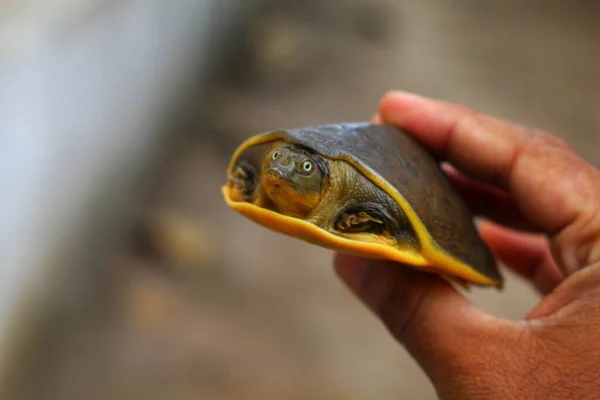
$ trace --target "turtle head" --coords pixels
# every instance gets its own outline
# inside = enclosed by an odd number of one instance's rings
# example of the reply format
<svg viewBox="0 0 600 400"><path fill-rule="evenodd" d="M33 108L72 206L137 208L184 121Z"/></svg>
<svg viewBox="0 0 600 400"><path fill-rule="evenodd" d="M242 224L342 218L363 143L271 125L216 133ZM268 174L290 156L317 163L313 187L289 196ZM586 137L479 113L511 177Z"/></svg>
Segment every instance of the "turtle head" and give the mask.
<svg viewBox="0 0 600 400"><path fill-rule="evenodd" d="M306 217L310 212L320 201L324 187L324 178L326 174L326 162L318 155L298 146L290 145L286 145L272 149L267 155L263 170L262 183L267 196L271 199L281 213L296 217Z"/></svg>

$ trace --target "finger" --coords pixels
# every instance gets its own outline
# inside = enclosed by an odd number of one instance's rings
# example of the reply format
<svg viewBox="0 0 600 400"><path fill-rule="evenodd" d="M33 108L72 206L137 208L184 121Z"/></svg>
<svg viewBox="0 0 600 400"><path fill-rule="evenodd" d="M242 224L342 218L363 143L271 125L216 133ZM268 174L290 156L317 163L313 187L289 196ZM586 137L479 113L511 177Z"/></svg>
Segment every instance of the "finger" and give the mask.
<svg viewBox="0 0 600 400"><path fill-rule="evenodd" d="M515 201L524 216L544 231L556 236L554 242L554 253L561 267L569 273L600 260L600 195L600 172L575 154L563 140L536 130L519 127L479 113L468 108L409 94L394 92L384 97L378 110L383 121L403 127L435 152L441 154L467 176L502 187Z"/></svg>
<svg viewBox="0 0 600 400"><path fill-rule="evenodd" d="M337 254L335 261L335 267L339 276L362 301L379 317L390 332L410 353L434 382L446 379L449 366L475 372L481 362L489 361L504 343L518 340L519 330L516 324L488 315L474 306L451 286L436 275L417 271L394 263L368 260L344 254Z"/></svg>
<svg viewBox="0 0 600 400"><path fill-rule="evenodd" d="M525 233L511 230L489 222L485 222L479 225L480 234L496 257L509 268L532 283L541 293L547 294L565 279L564 275L553 259L548 240L545 236Z"/></svg>
<svg viewBox="0 0 600 400"><path fill-rule="evenodd" d="M520 230L539 233L541 230L525 217L516 204L506 192L490 185L482 184L468 178L447 164L443 164L442 166L446 174L453 183L458 192L465 200L471 211L475 215L485 217L500 224Z"/></svg>

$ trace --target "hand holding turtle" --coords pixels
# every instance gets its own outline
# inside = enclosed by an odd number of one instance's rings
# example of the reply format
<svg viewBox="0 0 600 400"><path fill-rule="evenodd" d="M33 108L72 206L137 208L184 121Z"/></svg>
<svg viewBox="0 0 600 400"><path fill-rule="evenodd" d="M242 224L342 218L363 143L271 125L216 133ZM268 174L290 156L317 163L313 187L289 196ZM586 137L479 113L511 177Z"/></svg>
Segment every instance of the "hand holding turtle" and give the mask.
<svg viewBox="0 0 600 400"><path fill-rule="evenodd" d="M433 152L453 165L445 169L474 213L491 220L480 225L480 233L498 260L530 281L545 297L522 321L510 321L492 316L477 308L437 275L420 273L410 268L400 268L392 263L364 259L339 253L334 263L338 274L368 307L379 316L395 338L405 346L431 379L440 397L477 399L534 398L586 399L600 397L600 172L582 159L562 140L547 133L517 126L479 113L461 106L401 93L390 93L383 98L375 121L396 125L410 132Z"/></svg>

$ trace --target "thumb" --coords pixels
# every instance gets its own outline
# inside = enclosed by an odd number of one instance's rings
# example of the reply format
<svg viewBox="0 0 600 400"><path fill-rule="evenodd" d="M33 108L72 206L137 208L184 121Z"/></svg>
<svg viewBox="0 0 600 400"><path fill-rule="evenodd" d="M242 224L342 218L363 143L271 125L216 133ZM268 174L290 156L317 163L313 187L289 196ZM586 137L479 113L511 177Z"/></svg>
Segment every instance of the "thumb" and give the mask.
<svg viewBox="0 0 600 400"><path fill-rule="evenodd" d="M497 375L502 364L508 363L517 368L515 360L508 357L523 340L521 325L489 315L476 307L439 276L414 270L396 263L364 259L341 253L336 255L335 266L338 275L350 288L382 321L396 340L402 343L436 386L454 385L464 377L480 380L484 371L489 370Z"/></svg>

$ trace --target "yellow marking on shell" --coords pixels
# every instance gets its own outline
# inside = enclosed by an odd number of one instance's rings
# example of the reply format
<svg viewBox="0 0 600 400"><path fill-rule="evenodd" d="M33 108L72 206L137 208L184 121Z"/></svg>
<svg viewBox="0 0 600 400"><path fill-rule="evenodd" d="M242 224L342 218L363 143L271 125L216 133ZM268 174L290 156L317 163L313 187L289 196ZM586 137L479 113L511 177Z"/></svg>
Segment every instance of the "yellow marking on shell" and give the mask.
<svg viewBox="0 0 600 400"><path fill-rule="evenodd" d="M384 244L360 242L340 237L328 232L309 222L282 214L245 202L238 202L231 200L227 186L222 186L222 192L226 202L229 207L257 223L274 231L294 237L316 245L336 251L342 251L365 257L384 260L391 260L416 266L427 267L431 264L417 252L397 249Z"/></svg>
<svg viewBox="0 0 600 400"><path fill-rule="evenodd" d="M414 257L409 257L404 261L397 260L397 253L407 253L397 249L391 249L380 245L360 243L359 247L355 242L344 239L344 245L349 247L345 250L351 252L354 248L367 251L359 255L382 255L392 260L408 263L415 266L423 266L430 265L435 271L448 275L459 277L474 283L500 287L502 283L486 276L449 254L443 251L436 246L434 238L430 235L425 225L410 204L399 191L384 180L374 171L370 168L362 165L350 157L328 157L330 158L347 162L354 167L394 199L404 212L414 229L421 246L421 253L418 257L424 261L413 263L409 259L418 259ZM286 140L284 133L275 132L271 134L263 134L252 137L240 145L233 155L227 172L230 173L238 158L245 149L257 145L279 140ZM303 227L305 232L313 233L320 238L330 240L341 240L337 236L330 234L310 223L281 215L268 210L261 210L275 215L265 214L272 218L280 217L289 218L278 222L292 223ZM230 200L225 186L223 186L226 203L235 210L247 216L245 212L253 215L257 219L251 218L256 222L262 224L260 217L264 215L241 205L247 205L252 206L247 203L236 203ZM329 236L324 236L318 232L325 232ZM329 247L320 243L311 242L325 247ZM373 246L377 246L378 251L373 251ZM282 233L287 233L277 229L273 229ZM296 236L305 240L310 241L300 236ZM295 236L293 231L289 235Z"/></svg>
<svg viewBox="0 0 600 400"><path fill-rule="evenodd" d="M340 157L338 158L351 164L360 172L394 199L400 206L411 223L420 242L422 255L432 263L440 268L444 273L457 276L479 284L498 286L502 284L501 283L482 274L472 268L468 265L436 247L434 238L430 235L428 230L420 218L408 202L398 191L369 168L361 165L355 161L346 157Z"/></svg>

